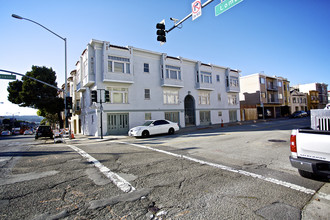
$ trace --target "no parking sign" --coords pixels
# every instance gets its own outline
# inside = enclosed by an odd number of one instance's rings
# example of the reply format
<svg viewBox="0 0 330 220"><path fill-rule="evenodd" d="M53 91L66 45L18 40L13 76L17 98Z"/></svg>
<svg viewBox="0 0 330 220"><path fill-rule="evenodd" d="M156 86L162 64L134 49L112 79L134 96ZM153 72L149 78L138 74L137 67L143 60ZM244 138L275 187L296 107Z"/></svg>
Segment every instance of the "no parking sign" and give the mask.
<svg viewBox="0 0 330 220"><path fill-rule="evenodd" d="M194 20L200 16L202 15L202 9L201 11L202 7L201 2L200 0L197 0L193 2L192 5L192 20Z"/></svg>

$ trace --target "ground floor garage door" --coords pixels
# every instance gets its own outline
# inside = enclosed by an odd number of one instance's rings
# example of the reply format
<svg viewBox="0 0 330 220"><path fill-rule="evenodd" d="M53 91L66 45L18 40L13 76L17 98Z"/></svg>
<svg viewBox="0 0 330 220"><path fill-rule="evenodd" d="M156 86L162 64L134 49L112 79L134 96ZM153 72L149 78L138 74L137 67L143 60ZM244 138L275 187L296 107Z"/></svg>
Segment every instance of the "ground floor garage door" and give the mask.
<svg viewBox="0 0 330 220"><path fill-rule="evenodd" d="M129 129L129 120L128 113L117 113L115 114L108 114L107 121L108 134L113 135L123 134L127 134L127 133Z"/></svg>

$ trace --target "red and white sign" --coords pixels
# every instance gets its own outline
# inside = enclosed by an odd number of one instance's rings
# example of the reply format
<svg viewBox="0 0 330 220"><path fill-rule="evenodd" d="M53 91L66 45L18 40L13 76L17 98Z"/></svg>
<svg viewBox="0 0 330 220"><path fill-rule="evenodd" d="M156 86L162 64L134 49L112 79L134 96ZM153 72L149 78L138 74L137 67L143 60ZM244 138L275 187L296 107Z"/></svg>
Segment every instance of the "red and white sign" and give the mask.
<svg viewBox="0 0 330 220"><path fill-rule="evenodd" d="M192 20L194 20L200 16L202 15L202 5L200 0L197 0L193 2L192 5Z"/></svg>

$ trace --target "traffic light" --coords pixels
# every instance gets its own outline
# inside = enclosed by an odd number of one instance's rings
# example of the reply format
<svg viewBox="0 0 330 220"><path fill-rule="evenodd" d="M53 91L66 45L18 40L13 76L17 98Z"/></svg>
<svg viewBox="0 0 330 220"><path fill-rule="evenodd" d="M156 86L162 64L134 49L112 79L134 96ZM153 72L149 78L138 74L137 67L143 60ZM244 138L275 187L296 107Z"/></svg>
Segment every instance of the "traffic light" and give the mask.
<svg viewBox="0 0 330 220"><path fill-rule="evenodd" d="M66 109L72 109L72 97L66 97Z"/></svg>
<svg viewBox="0 0 330 220"><path fill-rule="evenodd" d="M156 26L157 30L157 41L159 41L165 43L166 41L166 37L165 24L165 20L162 20L159 24L158 22Z"/></svg>
<svg viewBox="0 0 330 220"><path fill-rule="evenodd" d="M110 95L108 90L105 90L105 102L110 102Z"/></svg>
<svg viewBox="0 0 330 220"><path fill-rule="evenodd" d="M91 98L92 102L97 102L97 90L92 90L91 93Z"/></svg>

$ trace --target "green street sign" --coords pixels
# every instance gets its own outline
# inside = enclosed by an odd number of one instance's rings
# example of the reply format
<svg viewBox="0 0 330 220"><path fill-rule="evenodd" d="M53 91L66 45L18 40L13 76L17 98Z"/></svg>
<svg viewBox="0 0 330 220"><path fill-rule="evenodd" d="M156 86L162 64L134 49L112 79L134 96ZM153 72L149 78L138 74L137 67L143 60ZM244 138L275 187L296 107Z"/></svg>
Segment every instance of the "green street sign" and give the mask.
<svg viewBox="0 0 330 220"><path fill-rule="evenodd" d="M16 75L1 74L0 75L0 79L4 79L15 80L16 79Z"/></svg>
<svg viewBox="0 0 330 220"><path fill-rule="evenodd" d="M241 2L244 0L226 0L224 1L219 4L215 6L215 16L217 16L229 9Z"/></svg>

